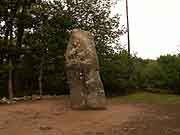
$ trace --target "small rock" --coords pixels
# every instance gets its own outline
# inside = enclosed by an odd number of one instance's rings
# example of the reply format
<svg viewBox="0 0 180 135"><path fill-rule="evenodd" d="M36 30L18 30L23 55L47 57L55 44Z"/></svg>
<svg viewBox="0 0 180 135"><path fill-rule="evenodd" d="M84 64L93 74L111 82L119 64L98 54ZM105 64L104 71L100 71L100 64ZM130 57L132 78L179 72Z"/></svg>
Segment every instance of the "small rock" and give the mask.
<svg viewBox="0 0 180 135"><path fill-rule="evenodd" d="M84 135L93 135L93 132L91 131L88 131L84 132Z"/></svg>
<svg viewBox="0 0 180 135"><path fill-rule="evenodd" d="M0 130L4 129L5 128L0 126Z"/></svg>
<svg viewBox="0 0 180 135"><path fill-rule="evenodd" d="M36 95L32 95L32 100L40 100L42 98L40 96Z"/></svg>
<svg viewBox="0 0 180 135"><path fill-rule="evenodd" d="M104 135L104 132L96 132L96 135Z"/></svg>
<svg viewBox="0 0 180 135"><path fill-rule="evenodd" d="M128 131L128 128L123 128L123 131Z"/></svg>
<svg viewBox="0 0 180 135"><path fill-rule="evenodd" d="M51 130L52 128L53 127L45 126L40 126L40 128L38 129L43 130Z"/></svg>
<svg viewBox="0 0 180 135"><path fill-rule="evenodd" d="M0 103L5 104L11 104L11 101L5 97L3 97L0 101Z"/></svg>

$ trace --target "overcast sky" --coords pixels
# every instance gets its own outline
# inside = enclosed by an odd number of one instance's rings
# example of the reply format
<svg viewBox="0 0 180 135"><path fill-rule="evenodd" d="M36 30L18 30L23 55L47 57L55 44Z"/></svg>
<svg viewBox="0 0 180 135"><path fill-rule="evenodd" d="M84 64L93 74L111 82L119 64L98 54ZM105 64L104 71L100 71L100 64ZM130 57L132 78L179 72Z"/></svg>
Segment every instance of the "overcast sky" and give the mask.
<svg viewBox="0 0 180 135"><path fill-rule="evenodd" d="M150 58L154 59L160 56L161 55L169 54L173 54L177 53L178 45L180 51L180 0L128 0L129 4L129 14L130 32L130 36L132 52L137 54L137 56L144 58ZM118 6L114 7L114 12L118 12L122 14L121 24L126 24L125 11L125 0L121 0L118 2ZM126 44L127 40L125 35L122 39L123 44Z"/></svg>

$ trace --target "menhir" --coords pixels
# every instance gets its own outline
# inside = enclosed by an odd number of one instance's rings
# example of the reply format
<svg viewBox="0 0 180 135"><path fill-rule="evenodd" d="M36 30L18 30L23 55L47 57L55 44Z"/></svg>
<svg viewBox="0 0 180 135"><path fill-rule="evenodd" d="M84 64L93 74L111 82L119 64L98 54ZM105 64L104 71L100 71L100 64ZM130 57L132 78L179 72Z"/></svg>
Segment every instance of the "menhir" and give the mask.
<svg viewBox="0 0 180 135"><path fill-rule="evenodd" d="M71 103L71 107L75 109L101 109L106 108L106 101L104 89L100 76L99 71L99 64L94 41L94 36L89 32L76 29L72 31L65 55L66 61L66 68L67 78L70 90Z"/></svg>

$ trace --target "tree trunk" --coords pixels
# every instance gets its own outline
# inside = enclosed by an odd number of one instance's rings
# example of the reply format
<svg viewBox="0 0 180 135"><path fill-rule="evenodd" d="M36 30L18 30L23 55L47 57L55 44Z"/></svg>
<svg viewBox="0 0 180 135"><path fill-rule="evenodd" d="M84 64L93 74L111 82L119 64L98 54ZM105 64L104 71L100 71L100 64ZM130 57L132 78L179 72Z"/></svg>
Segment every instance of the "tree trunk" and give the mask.
<svg viewBox="0 0 180 135"><path fill-rule="evenodd" d="M9 99L12 100L13 96L13 83L12 79L13 81L12 76L12 60L10 56L9 59L9 69L10 67L9 72L9 76L8 85Z"/></svg>
<svg viewBox="0 0 180 135"><path fill-rule="evenodd" d="M10 40L8 38L11 27L8 21L6 19L6 30L4 39L5 41L5 47L9 48L8 49L8 56L9 54L8 63L9 67L8 76L8 89L9 99L12 100L13 96L13 83L12 79L13 81L12 76L13 72L12 71L12 58L10 54L9 44L8 40Z"/></svg>
<svg viewBox="0 0 180 135"><path fill-rule="evenodd" d="M13 91L14 93L14 86L13 88L14 84L13 86L14 78L13 72L14 74L13 69L13 55L11 54L14 54L13 49L11 53L11 48L9 51L9 75L8 88L9 94L9 98L12 102L12 99L14 95ZM10 37L9 41L10 49L13 45L13 19L11 16L10 20L9 25L10 23L9 28L9 33Z"/></svg>
<svg viewBox="0 0 180 135"><path fill-rule="evenodd" d="M18 31L17 29L18 33L17 31L17 37L16 46L19 48L21 48L22 44L22 41L24 33L24 21L23 21L25 10L26 12L26 0L23 6L22 5L22 10L19 22L17 26L18 26Z"/></svg>
<svg viewBox="0 0 180 135"><path fill-rule="evenodd" d="M40 99L42 96L43 90L42 85L43 71L43 70L44 56L44 54L41 59L41 61L39 73L38 84L39 82L39 89Z"/></svg>

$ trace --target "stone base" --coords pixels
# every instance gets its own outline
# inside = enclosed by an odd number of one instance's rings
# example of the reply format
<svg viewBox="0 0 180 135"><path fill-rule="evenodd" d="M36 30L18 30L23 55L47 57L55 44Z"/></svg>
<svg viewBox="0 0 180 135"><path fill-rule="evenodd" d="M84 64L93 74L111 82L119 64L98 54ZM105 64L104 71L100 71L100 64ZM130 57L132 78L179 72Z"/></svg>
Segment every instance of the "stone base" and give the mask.
<svg viewBox="0 0 180 135"><path fill-rule="evenodd" d="M106 100L103 85L100 78L99 71L95 70L92 70L91 67L83 64L79 64L81 65L74 65L68 68L67 72L67 76L70 89L70 93L71 107L74 109L105 109L106 107Z"/></svg>

